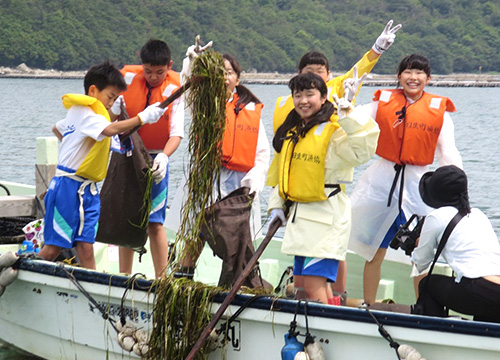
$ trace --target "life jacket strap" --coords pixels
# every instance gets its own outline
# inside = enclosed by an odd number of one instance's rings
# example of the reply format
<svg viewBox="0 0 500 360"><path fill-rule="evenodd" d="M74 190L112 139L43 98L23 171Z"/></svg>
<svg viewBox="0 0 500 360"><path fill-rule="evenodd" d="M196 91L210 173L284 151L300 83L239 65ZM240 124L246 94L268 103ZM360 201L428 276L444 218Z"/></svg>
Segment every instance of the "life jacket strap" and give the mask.
<svg viewBox="0 0 500 360"><path fill-rule="evenodd" d="M402 203L404 184L404 171L406 164L398 165L400 164L395 164L394 166L395 174L391 188L388 198L387 207L391 206L392 197L394 193L400 174L401 174L401 179L399 192L398 203L399 210L401 211L402 207Z"/></svg>
<svg viewBox="0 0 500 360"><path fill-rule="evenodd" d="M325 188L331 188L335 190L332 190L328 196L328 198L332 197L341 192L341 188L339 184L325 184Z"/></svg>

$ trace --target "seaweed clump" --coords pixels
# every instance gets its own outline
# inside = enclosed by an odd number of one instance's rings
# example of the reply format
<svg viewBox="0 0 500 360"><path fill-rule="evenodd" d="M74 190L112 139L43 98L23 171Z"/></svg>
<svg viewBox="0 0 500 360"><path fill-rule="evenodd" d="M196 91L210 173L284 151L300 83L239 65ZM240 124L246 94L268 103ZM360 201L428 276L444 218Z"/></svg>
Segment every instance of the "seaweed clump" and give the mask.
<svg viewBox="0 0 500 360"><path fill-rule="evenodd" d="M192 118L190 126L188 151L190 157L187 182L188 194L182 209L181 220L174 247L178 248L178 244L183 243L185 248L182 254L194 253L200 246L199 233L205 221L205 210L213 203L213 187L220 170L221 148L226 119L226 108L227 94L223 59L219 53L209 50L197 57L193 64L191 84L186 101L192 112ZM153 312L153 329L150 340L147 359L184 359L198 339L210 320L210 310L212 298L222 289L183 278L175 279L168 273L157 282L155 304ZM196 355L196 359L206 359L207 342Z"/></svg>

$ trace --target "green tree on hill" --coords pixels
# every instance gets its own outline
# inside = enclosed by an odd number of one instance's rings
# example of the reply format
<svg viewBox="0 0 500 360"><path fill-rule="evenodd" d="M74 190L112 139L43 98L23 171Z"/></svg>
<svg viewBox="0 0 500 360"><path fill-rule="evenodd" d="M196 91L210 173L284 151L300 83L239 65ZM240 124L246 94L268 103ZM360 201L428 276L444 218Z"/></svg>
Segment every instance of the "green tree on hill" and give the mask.
<svg viewBox="0 0 500 360"><path fill-rule="evenodd" d="M77 0L0 0L0 66L16 66L23 62L33 68L67 70L82 70L105 59L110 59L118 65L140 62L136 53L148 38L160 38L168 42L172 50L174 69L180 70L185 50L199 33L205 41L214 40L214 49L236 55L245 70L254 69L261 72L295 72L298 60L306 52L313 49L325 52L331 63L332 71L346 70L369 49L389 18L404 26L398 33L396 43L381 59L375 70L379 73L394 73L400 58L409 53L421 53L430 58L434 73L473 72L500 72L500 5L499 1L439 0L354 0L347 2L339 0L197 0L175 1L153 0L91 0L84 2Z"/></svg>

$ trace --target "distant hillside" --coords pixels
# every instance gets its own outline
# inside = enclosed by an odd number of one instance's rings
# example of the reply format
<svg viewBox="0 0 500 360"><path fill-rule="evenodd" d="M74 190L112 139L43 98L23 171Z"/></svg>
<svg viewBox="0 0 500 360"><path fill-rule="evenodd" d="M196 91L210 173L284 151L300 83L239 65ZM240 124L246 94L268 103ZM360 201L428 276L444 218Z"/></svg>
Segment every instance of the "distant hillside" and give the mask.
<svg viewBox="0 0 500 360"><path fill-rule="evenodd" d="M193 43L196 34L200 34L203 41L214 40L214 49L235 55L246 71L291 73L296 71L297 62L304 53L313 49L324 52L330 61L332 71L347 69L369 49L390 18L404 27L398 32L396 42L377 64L375 72L385 74L394 73L400 59L406 54L419 52L431 58L433 72L439 74L459 73L500 72L500 2L496 0L348 0L187 0L181 1L145 0L0 0L0 66L14 67L22 63L34 68L64 70L82 70L99 61L110 59L119 65L126 63L139 63L137 52L146 40L152 37L166 40L172 50L175 70L180 70L182 58L187 47Z"/></svg>

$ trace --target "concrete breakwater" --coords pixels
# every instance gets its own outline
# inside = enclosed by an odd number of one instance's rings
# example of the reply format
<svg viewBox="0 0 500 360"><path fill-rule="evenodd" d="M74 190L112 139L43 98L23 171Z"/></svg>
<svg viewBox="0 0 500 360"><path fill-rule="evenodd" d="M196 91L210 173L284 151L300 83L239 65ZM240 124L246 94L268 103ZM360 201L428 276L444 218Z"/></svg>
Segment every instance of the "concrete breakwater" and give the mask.
<svg viewBox="0 0 500 360"><path fill-rule="evenodd" d="M433 75L429 86L456 87L500 87L500 74L451 74L447 75ZM79 79L84 77L86 71L66 71L33 69L23 64L14 68L0 67L0 78L29 78L52 79ZM241 77L241 82L245 84L287 84L290 79L296 74L294 73L285 74L275 73L242 72ZM395 75L386 75L373 73L368 75L364 83L365 86L383 86L392 87L397 84L397 79ZM332 72L333 77L344 74L340 72Z"/></svg>
<svg viewBox="0 0 500 360"><path fill-rule="evenodd" d="M496 75L484 74L450 74L448 75L432 75L431 81L428 86L455 87L500 87L500 74ZM261 73L242 73L241 78L242 83L253 84L286 84L295 74ZM397 85L397 77L394 75L385 75L371 73L364 82L364 86L382 86L393 87ZM333 77L341 75L344 73L332 73Z"/></svg>

